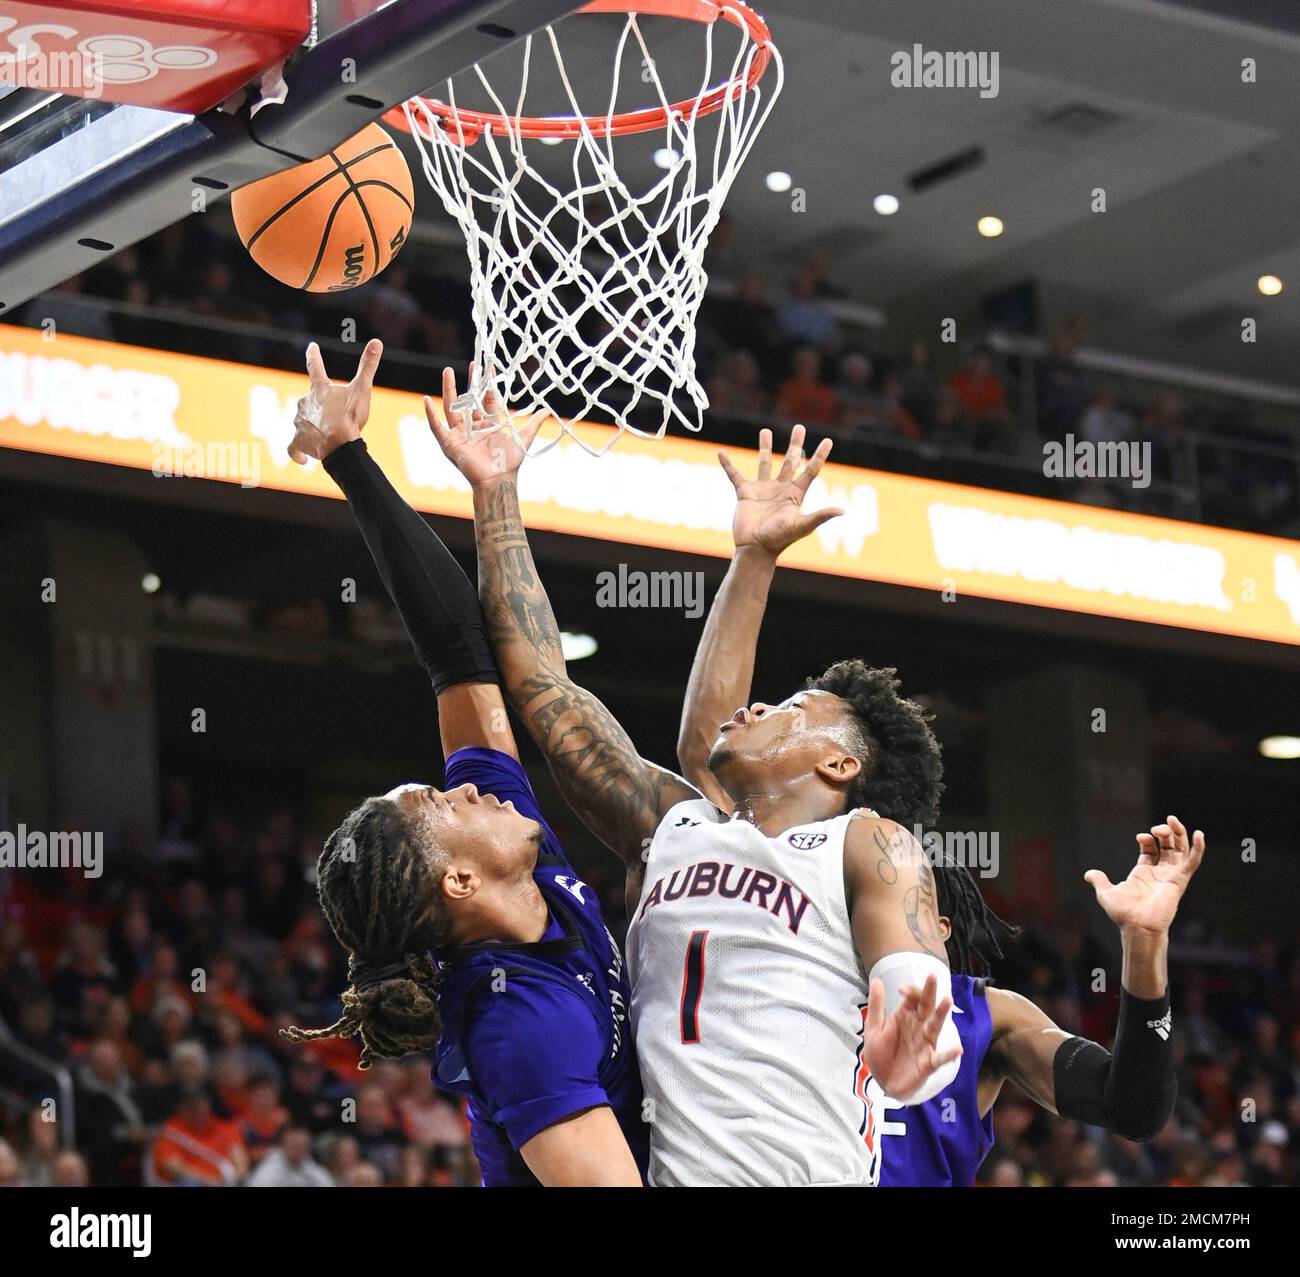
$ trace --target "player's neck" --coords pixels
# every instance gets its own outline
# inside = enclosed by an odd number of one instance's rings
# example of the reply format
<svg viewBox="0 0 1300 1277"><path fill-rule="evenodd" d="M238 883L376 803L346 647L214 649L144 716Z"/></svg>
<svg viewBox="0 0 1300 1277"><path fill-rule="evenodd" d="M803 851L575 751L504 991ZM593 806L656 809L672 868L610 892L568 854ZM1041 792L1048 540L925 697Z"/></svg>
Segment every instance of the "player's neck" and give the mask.
<svg viewBox="0 0 1300 1277"><path fill-rule="evenodd" d="M494 888L491 897L482 900L475 911L458 930L457 945L464 945L497 942L507 944L532 943L539 941L545 932L549 916L548 905L530 874L525 880Z"/></svg>
<svg viewBox="0 0 1300 1277"><path fill-rule="evenodd" d="M733 794L733 818L744 820L754 825L767 837L775 837L795 826L831 819L842 814L842 798L835 793L814 791L810 794L804 785L803 792L751 793Z"/></svg>

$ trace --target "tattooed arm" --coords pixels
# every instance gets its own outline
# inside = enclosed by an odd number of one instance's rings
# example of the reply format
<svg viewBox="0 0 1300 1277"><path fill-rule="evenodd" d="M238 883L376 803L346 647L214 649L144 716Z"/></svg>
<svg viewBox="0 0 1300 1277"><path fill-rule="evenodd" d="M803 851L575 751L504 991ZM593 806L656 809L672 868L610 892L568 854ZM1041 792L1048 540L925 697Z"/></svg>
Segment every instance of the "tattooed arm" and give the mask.
<svg viewBox="0 0 1300 1277"><path fill-rule="evenodd" d="M426 412L439 445L472 485L479 564L479 594L495 656L509 701L542 751L563 797L588 828L627 863L630 871L640 869L643 852L663 815L675 803L700 797L699 792L675 774L640 757L626 732L600 700L570 680L561 649L560 632L532 557L519 508L516 473L524 454L507 431L469 437L468 423L453 412L445 425L427 399ZM450 404L457 394L453 374L444 373L444 403ZM540 422L519 431L525 449ZM629 879L629 894L639 888Z"/></svg>
<svg viewBox="0 0 1300 1277"><path fill-rule="evenodd" d="M940 1093L957 1075L962 1048L952 1014L950 979L942 936L933 870L917 841L896 823L865 813L849 823L845 838L844 883L854 942L864 973L869 973L868 1015L863 1030L863 1053L873 1076L889 1095L904 1104L918 1104Z"/></svg>
<svg viewBox="0 0 1300 1277"><path fill-rule="evenodd" d="M865 815L851 821L846 834L844 860L845 886L855 944L864 968L868 973L881 958L899 952L922 952L947 964L946 951L939 923L939 912L933 871L923 851L911 834L891 820Z"/></svg>

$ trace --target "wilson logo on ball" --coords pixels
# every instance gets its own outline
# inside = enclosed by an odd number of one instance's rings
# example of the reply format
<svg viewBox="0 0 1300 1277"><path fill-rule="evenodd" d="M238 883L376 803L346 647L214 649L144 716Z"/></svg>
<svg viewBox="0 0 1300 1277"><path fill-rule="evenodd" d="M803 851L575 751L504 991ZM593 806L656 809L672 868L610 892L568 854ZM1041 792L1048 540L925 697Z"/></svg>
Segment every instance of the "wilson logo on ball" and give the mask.
<svg viewBox="0 0 1300 1277"><path fill-rule="evenodd" d="M281 171L242 187L231 195L231 207L236 229L255 262L276 279L290 287L315 292L348 290L363 284L387 267L409 236L414 204L413 180L405 158L387 133L374 123L316 160Z"/></svg>

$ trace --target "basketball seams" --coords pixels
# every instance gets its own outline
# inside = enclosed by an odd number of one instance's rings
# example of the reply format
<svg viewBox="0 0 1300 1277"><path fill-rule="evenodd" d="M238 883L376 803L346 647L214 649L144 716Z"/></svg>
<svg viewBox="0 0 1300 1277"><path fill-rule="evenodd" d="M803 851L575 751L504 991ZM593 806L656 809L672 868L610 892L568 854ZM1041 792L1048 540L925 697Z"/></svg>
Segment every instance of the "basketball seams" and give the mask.
<svg viewBox="0 0 1300 1277"><path fill-rule="evenodd" d="M369 211L354 182L347 170L339 161L332 149L329 154L349 188L348 193L355 198L364 218L371 237L374 256L374 271L380 270L380 255L379 238Z"/></svg>
<svg viewBox="0 0 1300 1277"><path fill-rule="evenodd" d="M377 186L388 191L397 197L409 211L414 212L413 204L404 193L391 183L383 179L377 178L366 178L355 182L355 188L359 190L364 187L371 186Z"/></svg>
<svg viewBox="0 0 1300 1277"><path fill-rule="evenodd" d="M370 148L351 158L345 164L341 164L334 152L330 151L329 156L334 162L335 168L331 170L302 190L281 206L263 222L245 243L250 250L261 235L283 215L323 185L331 181L341 172L346 182L350 179L346 169L387 149L399 150L391 140Z"/></svg>
<svg viewBox="0 0 1300 1277"><path fill-rule="evenodd" d="M304 283L300 287L305 290L310 288L320 268L328 247L334 224L340 209L352 193L350 190L345 190L335 202L327 219L319 242L317 254L310 271Z"/></svg>

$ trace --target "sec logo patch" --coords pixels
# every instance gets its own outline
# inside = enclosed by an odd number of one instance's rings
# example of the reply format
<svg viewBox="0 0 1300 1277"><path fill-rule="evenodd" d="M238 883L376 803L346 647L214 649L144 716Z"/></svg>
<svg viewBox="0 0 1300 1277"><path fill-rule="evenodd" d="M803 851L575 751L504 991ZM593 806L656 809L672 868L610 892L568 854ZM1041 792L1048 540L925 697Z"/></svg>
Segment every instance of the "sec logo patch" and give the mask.
<svg viewBox="0 0 1300 1277"><path fill-rule="evenodd" d="M828 834L821 832L804 831L790 835L788 840L791 845L799 850L812 850L819 846L827 840Z"/></svg>

